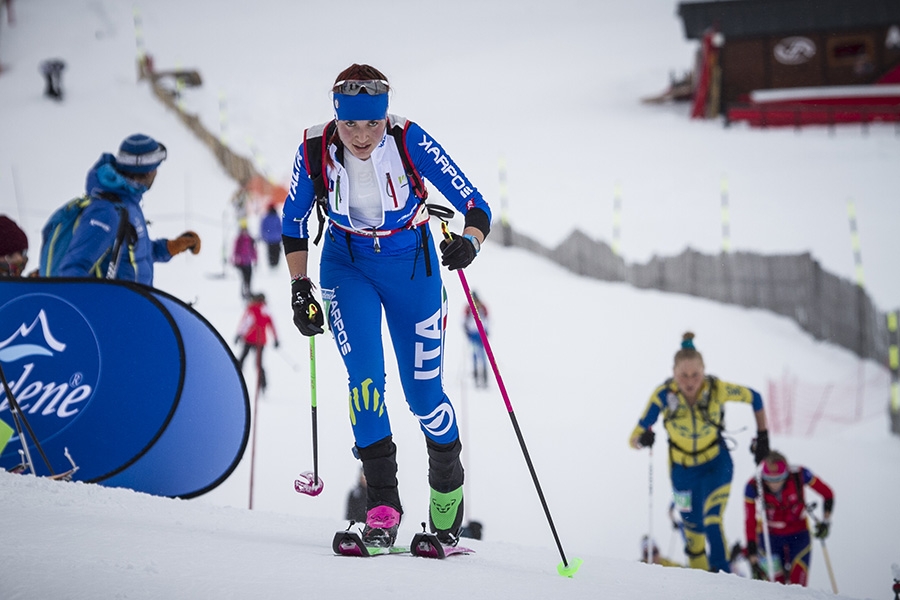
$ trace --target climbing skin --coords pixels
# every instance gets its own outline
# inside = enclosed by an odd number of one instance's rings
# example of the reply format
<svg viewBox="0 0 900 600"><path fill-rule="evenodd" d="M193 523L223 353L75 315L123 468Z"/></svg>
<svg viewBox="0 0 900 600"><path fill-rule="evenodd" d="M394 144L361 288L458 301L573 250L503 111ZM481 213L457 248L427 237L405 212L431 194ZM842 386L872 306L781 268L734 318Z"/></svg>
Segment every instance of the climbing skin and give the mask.
<svg viewBox="0 0 900 600"><path fill-rule="evenodd" d="M356 414L365 410L370 410L376 413L378 417L383 416L385 411L385 404L380 401L381 395L376 387L370 393L370 387L374 381L370 378L368 378L361 383L361 393L359 388L353 388L350 393L349 398L349 408L351 424L356 426Z"/></svg>

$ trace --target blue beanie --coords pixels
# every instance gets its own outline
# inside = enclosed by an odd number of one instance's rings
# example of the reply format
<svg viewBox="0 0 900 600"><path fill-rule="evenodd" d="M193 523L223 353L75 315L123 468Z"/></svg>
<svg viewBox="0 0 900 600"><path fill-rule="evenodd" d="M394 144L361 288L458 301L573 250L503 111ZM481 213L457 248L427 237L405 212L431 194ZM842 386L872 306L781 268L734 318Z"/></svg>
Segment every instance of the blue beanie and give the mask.
<svg viewBox="0 0 900 600"><path fill-rule="evenodd" d="M131 174L139 174L148 173L157 169L161 163L167 156L166 147L149 136L142 134L133 134L123 141L116 156L116 169L122 173Z"/></svg>

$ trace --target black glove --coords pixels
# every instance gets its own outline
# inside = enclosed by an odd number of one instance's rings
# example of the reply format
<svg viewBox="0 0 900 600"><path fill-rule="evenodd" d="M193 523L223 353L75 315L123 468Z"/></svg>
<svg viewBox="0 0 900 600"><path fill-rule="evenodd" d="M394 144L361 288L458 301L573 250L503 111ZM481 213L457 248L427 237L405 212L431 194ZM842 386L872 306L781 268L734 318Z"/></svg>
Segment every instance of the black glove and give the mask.
<svg viewBox="0 0 900 600"><path fill-rule="evenodd" d="M769 439L767 430L759 430L757 436L757 437L751 444L750 448L751 452L754 456L757 465L761 463L770 452Z"/></svg>
<svg viewBox="0 0 900 600"><path fill-rule="evenodd" d="M655 433L650 429L646 429L640 436L638 441L642 447L652 447L654 443L655 439Z"/></svg>
<svg viewBox="0 0 900 600"><path fill-rule="evenodd" d="M321 306L312 295L312 282L306 277L292 280L292 306L294 314L293 320L295 325L302 335L309 337L323 333L324 318ZM311 306L314 310L313 314L309 314Z"/></svg>
<svg viewBox="0 0 900 600"><path fill-rule="evenodd" d="M818 539L824 539L828 536L830 524L826 521L822 521L816 524L815 532L814 536Z"/></svg>
<svg viewBox="0 0 900 600"><path fill-rule="evenodd" d="M274 342L274 347L277 349L279 346L279 341L276 339Z"/></svg>
<svg viewBox="0 0 900 600"><path fill-rule="evenodd" d="M746 550L746 557L754 556L758 555L758 551L757 542L753 540L747 541Z"/></svg>
<svg viewBox="0 0 900 600"><path fill-rule="evenodd" d="M467 267L475 258L478 252L474 244L469 238L454 234L451 240L444 239L439 246L442 253L442 265L447 266L450 271Z"/></svg>

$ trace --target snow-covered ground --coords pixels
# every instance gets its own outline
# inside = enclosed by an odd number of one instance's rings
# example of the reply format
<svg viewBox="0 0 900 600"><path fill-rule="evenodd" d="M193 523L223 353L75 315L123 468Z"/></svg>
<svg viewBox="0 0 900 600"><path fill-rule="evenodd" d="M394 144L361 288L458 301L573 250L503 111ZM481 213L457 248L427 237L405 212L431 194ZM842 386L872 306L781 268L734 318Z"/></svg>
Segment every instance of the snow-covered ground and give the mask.
<svg viewBox="0 0 900 600"><path fill-rule="evenodd" d="M320 3L159 0L135 6L109 0L31 0L15 2L16 25L0 25L0 209L26 228L36 258L41 225L54 207L82 192L85 172L102 151L113 151L124 136L141 130L165 142L170 154L144 204L153 236L168 237L193 228L204 238L200 256L180 256L157 269L156 286L191 303L230 340L243 308L236 271L216 279L237 228L228 201L236 189L203 145L135 79L135 20L158 69L197 68L205 84L184 94L185 106L215 132L221 123L231 145L283 184L304 126L329 119L328 84L351 62L369 62L384 70L395 84L391 110L417 120L442 142L499 211L498 160L508 169L509 217L514 226L552 246L577 226L609 242L616 185L623 196L621 252L631 262L689 247L712 253L721 248L720 197L723 178L728 181L733 249L768 252L809 252L834 274L854 276L846 202L856 205L867 285L880 309L900 306L900 280L896 276L900 136L890 127L758 131L687 120L685 106L642 106L637 99L661 91L670 73L690 66L694 47L684 40L673 2L473 2L391 1L388 5L350 0ZM832 424L817 437L773 436L773 445L832 484L838 498L828 548L841 594L855 598L890 598L891 562L900 562L896 499L900 490L900 440L887 434L885 370L805 334L792 322L766 313L580 278L527 253L489 242L466 276L491 309L492 345L567 556L586 560L573 581L555 575L559 557L497 388L471 388L461 319L464 302L456 275L444 273L453 312L446 356L448 390L462 417L468 515L486 526L475 555L440 563L395 556L363 561L331 557L329 544L358 469L345 409L346 375L328 340L318 345L319 455L325 491L313 499L292 490L294 474L311 468L307 344L291 325L285 267L260 267L253 286L266 293L283 345L266 353L270 390L259 400L253 511L248 510L250 452L223 486L194 501L167 500L120 490L0 474L0 505L6 509L0 571L4 598L275 598L311 594L327 599L376 590L396 596L570 598L818 598L832 595L820 546L814 545L810 590L802 590L685 570L638 565L639 539L650 527L664 553L683 559L666 519L670 488L662 445L653 456L628 449L627 438L652 389L667 376L683 330L694 329L709 372L762 391L787 372L807 382L864 392L862 418L852 425ZM425 453L418 427L404 409L395 370L389 362L388 400L392 407L406 517L400 536L411 536L426 515ZM752 471L750 409L729 408L736 472L725 524L731 541L742 538L742 486ZM64 103L44 99L38 63L54 56L66 60ZM654 476L652 511L648 502L650 466Z"/></svg>

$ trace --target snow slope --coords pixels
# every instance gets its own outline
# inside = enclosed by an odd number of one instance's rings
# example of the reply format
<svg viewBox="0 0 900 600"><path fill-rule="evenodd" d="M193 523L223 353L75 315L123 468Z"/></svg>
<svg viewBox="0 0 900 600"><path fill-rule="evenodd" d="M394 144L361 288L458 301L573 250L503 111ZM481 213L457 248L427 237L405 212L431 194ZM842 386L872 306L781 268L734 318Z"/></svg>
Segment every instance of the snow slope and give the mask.
<svg viewBox="0 0 900 600"><path fill-rule="evenodd" d="M466 276L492 311L492 347L567 554L587 561L573 581L555 575L558 555L496 385L484 392L469 387L461 317L464 302L455 274L443 274L453 309L447 352L447 386L462 418L468 514L486 525L476 555L442 563L391 556L363 562L333 558L329 546L358 469L345 410L345 375L336 352L325 338L318 346L319 452L325 491L314 499L293 492L293 475L311 468L307 343L291 326L285 267L259 269L253 286L266 293L283 342L280 351L267 350L270 391L259 400L253 511L248 511L250 451L228 482L193 501L166 500L118 490L0 474L0 506L8 507L0 563L3 598L292 597L308 591L322 598L346 597L348 580L358 588L440 597L651 597L816 598L832 595L819 545L814 546L810 590L790 589L728 576L639 565L639 538L651 528L664 553L682 558L666 522L669 487L662 446L653 456L628 449L626 440L651 390L668 375L681 332L694 329L709 372L763 391L786 372L809 382L865 390L863 418L853 426L833 425L820 437L773 436L773 446L821 475L837 492L834 522L828 547L841 592L852 598L888 598L891 562L900 562L900 521L894 517L900 484L900 442L888 434L883 368L806 335L791 321L757 311L580 278L519 250L489 242ZM304 126L329 119L327 89L335 74L351 62L370 62L384 69L395 85L392 110L417 120L439 139L497 207L497 159L507 161L512 224L552 245L576 226L609 241L613 190L620 184L623 198L622 253L631 262L689 247L713 253L720 247L719 196L723 176L730 185L733 247L764 252L810 252L831 271L850 278L854 270L845 203L855 198L869 289L882 309L900 305L900 281L896 277L900 137L890 128L787 131L756 131L688 121L683 107L647 107L636 103L690 63L693 47L683 40L673 1L607 2L591 7L575 2L390 2L388 7L351 0L312 5L275 1L207 3L161 0L137 6L143 40L160 68L197 67L205 85L185 94L185 105L215 131L224 104L229 142L278 181L285 181ZM215 280L236 228L227 202L236 189L206 149L135 78L134 14L130 6L110 0L33 0L15 3L17 24L0 28L0 210L23 224L36 256L41 225L54 207L81 192L87 167L127 135L139 130L160 138L171 152L144 204L153 236L168 237L192 227L204 237L203 252L157 267L156 286L190 302L230 340L243 309L236 272ZM426 514L425 444L398 396L395 370L389 361L389 387L406 515L401 535L411 537ZM728 409L737 469L725 524L731 541L742 536L742 486L752 471L750 410L740 406ZM67 60L64 103L42 99L38 61L55 55ZM342 35L331 54L311 50ZM654 476L652 509L647 501L650 466ZM410 31L377 35L399 23Z"/></svg>

